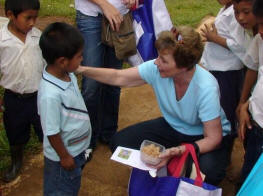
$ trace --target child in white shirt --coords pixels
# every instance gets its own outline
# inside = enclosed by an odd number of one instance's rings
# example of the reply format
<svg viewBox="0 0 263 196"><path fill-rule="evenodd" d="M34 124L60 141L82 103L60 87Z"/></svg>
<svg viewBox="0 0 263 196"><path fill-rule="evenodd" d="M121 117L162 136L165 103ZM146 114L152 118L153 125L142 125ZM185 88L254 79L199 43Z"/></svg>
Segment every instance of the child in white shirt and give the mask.
<svg viewBox="0 0 263 196"><path fill-rule="evenodd" d="M201 62L217 79L220 87L221 99L220 97L221 104L226 114L227 118L231 123L232 133L234 137L236 134L236 119L235 110L239 102L240 94L243 82L244 73L243 68L243 59L247 49L253 37L252 29L256 26L256 22L251 10L246 17L241 20L238 19L241 11L244 7L243 3L245 2L245 6L249 5L252 9L252 1L248 0L218 0L223 6L216 17L214 25L210 28L206 25L202 32L207 41L201 60ZM243 24L245 20L246 25Z"/></svg>
<svg viewBox="0 0 263 196"><path fill-rule="evenodd" d="M3 179L6 182L10 182L16 178L21 168L22 164L23 151L24 145L28 142L30 135L31 125L33 125L35 131L40 141L43 139L43 135L39 116L37 113L37 96L38 86L41 78L44 65L44 61L38 44L41 33L38 29L34 27L40 6L39 0L5 0L5 13L9 20L10 21L0 29L0 67L1 75L0 84L5 90L3 100L1 100L0 105L6 109L3 112L3 121L9 143L12 163L10 169L4 174Z"/></svg>
<svg viewBox="0 0 263 196"><path fill-rule="evenodd" d="M242 184L250 172L259 157L263 151L263 65L262 67L263 59L263 4L262 0L255 0L253 7L253 12L256 17L256 19L258 26L258 32L259 32L252 42L245 59L247 63L248 69L254 71L256 74L258 70L258 78L256 84L250 97L245 103L241 105L240 109L239 128L239 134L241 139L244 140L245 153L244 162L241 175L240 184ZM250 81L251 85L254 81ZM249 131L245 130L249 128Z"/></svg>

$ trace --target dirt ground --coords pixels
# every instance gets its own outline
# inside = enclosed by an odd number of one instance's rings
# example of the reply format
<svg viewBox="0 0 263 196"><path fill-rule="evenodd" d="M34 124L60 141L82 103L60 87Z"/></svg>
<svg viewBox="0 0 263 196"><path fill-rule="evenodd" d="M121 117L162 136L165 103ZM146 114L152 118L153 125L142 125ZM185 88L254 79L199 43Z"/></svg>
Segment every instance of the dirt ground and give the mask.
<svg viewBox="0 0 263 196"><path fill-rule="evenodd" d="M81 189L79 195L82 196L123 196L127 195L127 186L130 172L130 168L110 160L111 153L108 147L99 143L93 155L93 159L86 166L83 173ZM152 89L147 85L143 85L145 86L128 89L130 88L122 88L120 107L119 120L119 129L121 129L132 124L160 116L160 114ZM0 181L0 185L3 192L3 196L42 196L43 160L43 153L35 156L26 155L21 174L13 183L5 184ZM232 155L232 162L228 169L226 177L219 187L223 187L223 196L230 196L234 195L234 185L238 176L243 160L243 149L239 140L236 140ZM38 27L42 29L50 22L55 21L73 22L68 19L60 17L46 17L38 19ZM3 16L3 12L0 8L0 16Z"/></svg>

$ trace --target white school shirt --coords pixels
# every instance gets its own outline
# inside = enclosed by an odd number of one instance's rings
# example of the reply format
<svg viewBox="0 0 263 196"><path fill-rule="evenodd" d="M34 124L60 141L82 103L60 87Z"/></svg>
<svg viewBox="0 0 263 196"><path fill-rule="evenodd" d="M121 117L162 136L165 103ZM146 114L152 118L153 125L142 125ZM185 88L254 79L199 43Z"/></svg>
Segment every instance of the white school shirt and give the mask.
<svg viewBox="0 0 263 196"><path fill-rule="evenodd" d="M245 56L244 61L245 65L249 68L253 70L258 71L260 66L262 66L263 64L263 41L260 35L261 34L257 34L252 41L248 50ZM258 76L258 78L261 73L262 75L262 72L259 72Z"/></svg>
<svg viewBox="0 0 263 196"><path fill-rule="evenodd" d="M86 15L91 16L98 16L98 14L103 14L103 13L100 7L94 3L88 0L75 0L75 6L76 10L77 10ZM123 4L121 0L108 0L108 2L112 4L115 8L119 10L122 15L128 13L129 9L126 8L124 4Z"/></svg>
<svg viewBox="0 0 263 196"><path fill-rule="evenodd" d="M249 110L251 114L253 119L259 124L262 129L263 127L263 66L260 66L259 73L259 77L256 84L251 96L249 99Z"/></svg>
<svg viewBox="0 0 263 196"><path fill-rule="evenodd" d="M1 74L0 85L4 88L21 94L26 93L32 93L38 90L39 83L42 76L42 71L44 67L45 62L42 57L42 53L39 44L39 40L41 35L41 31L36 28L34 28L27 33L25 44L20 40L8 30L6 23L0 30L0 72Z"/></svg>
<svg viewBox="0 0 263 196"><path fill-rule="evenodd" d="M227 49L213 42L207 42L205 46L203 54L201 59L201 63L209 70L214 71L220 71L239 70L243 68L243 63L242 61L244 57L249 44L251 42L252 38L248 32L236 21L234 13L233 6L230 6L225 10L221 8L215 20L215 25L217 29L218 34L226 39L227 45L229 49Z"/></svg>

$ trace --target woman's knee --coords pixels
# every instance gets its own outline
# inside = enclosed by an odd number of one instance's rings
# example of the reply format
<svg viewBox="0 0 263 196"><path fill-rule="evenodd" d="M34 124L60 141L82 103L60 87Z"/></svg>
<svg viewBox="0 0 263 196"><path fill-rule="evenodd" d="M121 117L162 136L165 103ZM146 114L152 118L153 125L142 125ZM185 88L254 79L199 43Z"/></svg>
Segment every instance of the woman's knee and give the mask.
<svg viewBox="0 0 263 196"><path fill-rule="evenodd" d="M227 163L227 158L218 159L213 156L209 155L202 155L200 158L199 162L200 164L200 169L205 175L205 182L206 182L213 185L218 185L224 178L226 173Z"/></svg>

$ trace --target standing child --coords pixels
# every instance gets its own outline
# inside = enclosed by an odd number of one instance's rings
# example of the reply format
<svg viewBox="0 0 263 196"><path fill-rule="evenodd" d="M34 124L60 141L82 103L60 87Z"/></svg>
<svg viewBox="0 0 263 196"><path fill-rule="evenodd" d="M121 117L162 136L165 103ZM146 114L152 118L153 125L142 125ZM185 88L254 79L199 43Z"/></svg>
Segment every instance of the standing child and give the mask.
<svg viewBox="0 0 263 196"><path fill-rule="evenodd" d="M257 34L253 40L250 47L249 48L244 59L244 62L247 68L244 84L242 91L240 100L239 105L236 112L238 117L240 115L239 110L241 105L245 103L248 99L250 95L252 89L256 82L258 77L258 73L259 65L263 65L263 58L261 58L263 50L262 45L262 41L261 36L263 30L260 27L259 30L261 33ZM262 13L258 13L261 8L257 8L259 9L253 9L258 12L257 13L257 21L261 14ZM260 21L258 24L259 28L260 26ZM260 5L259 3L256 4Z"/></svg>
<svg viewBox="0 0 263 196"><path fill-rule="evenodd" d="M90 119L83 99L78 87L77 80L73 73L78 67L82 59L82 52L84 44L84 40L78 30L68 24L62 23L53 23L46 28L41 37L39 43L44 57L48 64L44 70L38 93L38 109L40 116L44 134L44 195L66 195L77 196L81 182L81 172L86 160L85 159L84 151L89 146L91 135L91 130Z"/></svg>
<svg viewBox="0 0 263 196"><path fill-rule="evenodd" d="M232 133L234 137L236 134L236 118L235 111L238 104L243 83L243 77L244 73L243 68L243 59L253 36L253 30L256 25L256 21L252 11L252 0L218 0L223 6L215 20L215 24L211 28L206 27L202 32L208 42L205 47L201 62L216 78L219 84L221 97L220 98L221 104L226 114L227 118L231 123Z"/></svg>
<svg viewBox="0 0 263 196"><path fill-rule="evenodd" d="M23 151L24 145L28 142L30 135L31 125L33 125L35 131L40 141L42 141L43 137L40 120L37 111L37 92L44 64L44 60L42 58L41 51L38 44L41 33L39 30L34 27L40 7L39 0L5 0L5 15L9 18L9 22L0 29L0 64L1 76L0 85L5 89L3 98L3 102L1 99L1 111L4 105L3 119L4 125L9 143L12 163L10 169L4 174L3 179L5 182L9 182L16 178L21 168L22 164Z"/></svg>
<svg viewBox="0 0 263 196"><path fill-rule="evenodd" d="M251 97L245 103L241 105L239 122L240 124L239 133L242 140L244 140L245 153L244 162L241 175L240 184L242 184L250 172L260 155L263 151L263 65L263 4L262 0L255 0L253 8L253 12L256 17L256 19L258 26L258 33L251 44L251 46L246 55L246 60L250 60L248 65L256 72L258 71L258 78L255 86L252 93ZM246 131L247 127L250 130Z"/></svg>

